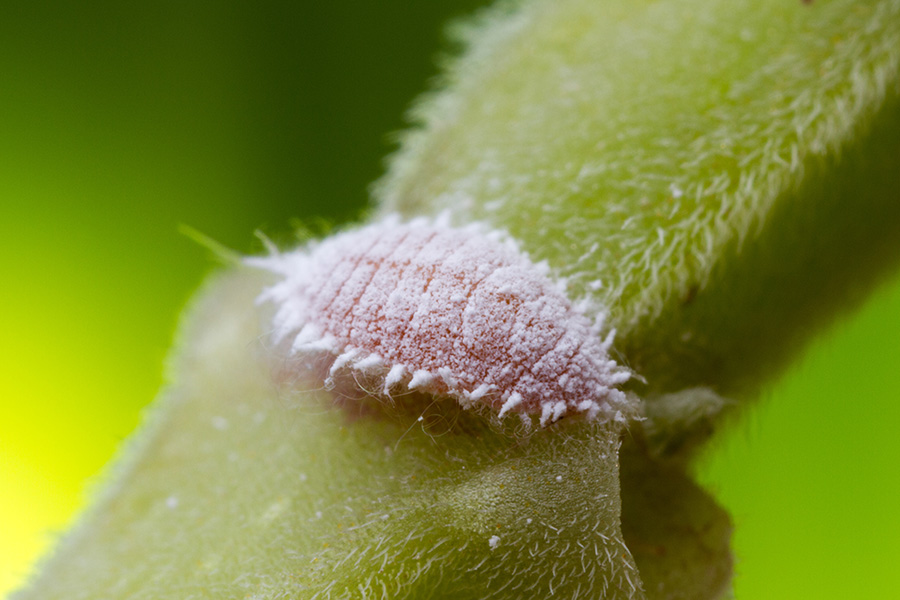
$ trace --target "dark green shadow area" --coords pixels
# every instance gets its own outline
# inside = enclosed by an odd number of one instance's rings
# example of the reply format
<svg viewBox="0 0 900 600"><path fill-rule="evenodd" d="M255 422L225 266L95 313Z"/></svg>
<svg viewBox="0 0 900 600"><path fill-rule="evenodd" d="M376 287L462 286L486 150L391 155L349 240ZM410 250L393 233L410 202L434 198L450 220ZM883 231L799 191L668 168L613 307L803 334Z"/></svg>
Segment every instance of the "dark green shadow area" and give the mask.
<svg viewBox="0 0 900 600"><path fill-rule="evenodd" d="M242 253L262 250L253 233L258 228L280 243L294 243L292 220L342 222L358 217L368 200L367 187L382 171L383 158L393 147L389 133L403 128L406 107L436 73L445 22L485 4L486 0L410 3L393 0L363 3L326 3L263 1L121 3L105 0L74 2L40 0L3 5L0 19L0 278L5 284L0 300L0 489L0 596L18 581L37 552L49 546L84 501L85 481L95 476L138 422L140 411L156 395L179 311L216 260L178 230L183 223Z"/></svg>

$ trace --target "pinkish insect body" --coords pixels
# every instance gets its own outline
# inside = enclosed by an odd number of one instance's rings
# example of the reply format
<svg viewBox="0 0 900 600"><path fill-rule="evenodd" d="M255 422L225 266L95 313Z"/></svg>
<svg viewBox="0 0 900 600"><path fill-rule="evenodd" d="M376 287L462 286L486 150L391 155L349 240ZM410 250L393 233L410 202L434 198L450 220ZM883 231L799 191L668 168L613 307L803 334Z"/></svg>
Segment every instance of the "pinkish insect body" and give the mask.
<svg viewBox="0 0 900 600"><path fill-rule="evenodd" d="M614 387L629 380L629 373L608 357L612 334L601 339L598 325L572 305L561 284L550 279L546 265L532 263L511 237L478 225L454 229L444 219L403 222L392 217L372 225L332 236L301 250L248 261L284 276L262 294L261 300L275 302L274 335L277 341L290 340L292 354L327 361L326 385L361 373L376 377L382 394L406 389L453 397L466 407L481 402L504 414L539 415L542 426L572 412L606 420L621 420L628 403L625 394Z"/></svg>

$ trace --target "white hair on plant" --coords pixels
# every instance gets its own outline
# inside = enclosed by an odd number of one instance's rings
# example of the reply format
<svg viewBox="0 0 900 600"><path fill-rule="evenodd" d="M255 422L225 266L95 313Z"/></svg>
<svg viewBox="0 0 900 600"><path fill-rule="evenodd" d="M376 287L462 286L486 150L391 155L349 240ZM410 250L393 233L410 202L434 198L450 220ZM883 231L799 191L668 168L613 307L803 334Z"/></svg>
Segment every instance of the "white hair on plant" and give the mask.
<svg viewBox="0 0 900 600"><path fill-rule="evenodd" d="M493 407L501 418L510 413L539 416L542 426L574 413L593 419L622 421L630 402L619 388L631 375L608 356L614 332L601 337L602 319L588 319L583 304L571 302L565 293L565 281L551 279L546 263L533 263L510 235L478 224L452 228L447 217L416 219L405 223L393 215L377 223L335 235L295 251L248 259L249 263L278 273L283 279L265 290L259 299L276 304L273 338L278 342L290 343L290 353L325 365L325 384L332 386L341 379L363 375L378 382L378 392L388 396L397 390L413 390L455 398L466 408L480 403Z"/></svg>

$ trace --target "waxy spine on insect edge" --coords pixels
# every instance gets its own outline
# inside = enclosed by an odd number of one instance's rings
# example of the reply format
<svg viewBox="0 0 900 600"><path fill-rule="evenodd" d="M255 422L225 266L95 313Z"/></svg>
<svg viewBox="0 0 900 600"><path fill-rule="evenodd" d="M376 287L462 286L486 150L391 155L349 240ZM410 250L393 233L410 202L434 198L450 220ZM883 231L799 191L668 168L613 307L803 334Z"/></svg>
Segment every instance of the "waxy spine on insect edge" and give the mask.
<svg viewBox="0 0 900 600"><path fill-rule="evenodd" d="M498 411L498 417L517 412L526 423L538 415L542 426L574 413L587 419L624 422L634 411L633 402L620 388L632 375L609 357L614 331L602 336L603 310L593 319L586 314L586 303L573 303L565 293L565 281L552 279L547 263L533 263L512 236L479 223L453 227L446 216L405 221L393 215L378 222L336 234L290 252L273 251L269 256L246 259L249 264L270 270L282 278L262 292L259 301L274 304L273 341L308 364L325 364L324 377L326 387L361 374L378 382L378 393L389 397L397 391L412 390L455 398L464 408L482 403Z"/></svg>

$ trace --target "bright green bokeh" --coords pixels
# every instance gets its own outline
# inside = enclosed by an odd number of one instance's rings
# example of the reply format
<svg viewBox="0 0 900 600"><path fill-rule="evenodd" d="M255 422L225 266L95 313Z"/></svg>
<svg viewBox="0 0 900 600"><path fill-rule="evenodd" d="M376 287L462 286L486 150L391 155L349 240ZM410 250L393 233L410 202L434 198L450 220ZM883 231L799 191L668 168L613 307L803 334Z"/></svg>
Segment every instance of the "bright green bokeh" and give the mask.
<svg viewBox="0 0 900 600"><path fill-rule="evenodd" d="M181 307L214 263L204 250L177 232L183 222L242 252L260 248L252 234L257 227L278 240L290 239L291 218L346 220L356 215L367 199L366 185L382 173L382 159L393 146L386 134L402 127L404 108L436 70L434 61L443 21L481 4L470 0L410 6L399 0L343 5L273 2L123 4L106 0L86 3L33 2L3 7L0 31L0 308L0 597L19 583L32 562L67 525L106 462L139 421L141 408L151 401L161 385L164 360Z"/></svg>
<svg viewBox="0 0 900 600"><path fill-rule="evenodd" d="M900 355L900 278L896 278L876 294L863 309L823 335L746 418L720 436L720 441L701 469L701 479L731 512L735 527L735 587L737 599L778 598L841 598L874 599L893 597L900 586L900 545L900 512L896 501L900 496Z"/></svg>
<svg viewBox="0 0 900 600"><path fill-rule="evenodd" d="M277 238L288 238L289 218L321 215L338 221L352 217L366 201L365 186L380 174L386 133L401 127L401 112L432 73L440 21L486 2L408 3L384 0L347 6L283 3L157 3L153 5L29 3L3 12L0 35L0 279L0 596L13 587L83 502L82 493L133 427L162 382L162 367L179 309L211 265L206 253L176 232L184 222L241 251L253 250L252 231L258 227ZM728 434L704 468L703 478L735 516L738 598L882 598L897 590L900 529L897 431L900 426L900 280L857 315L823 338L758 408Z"/></svg>

